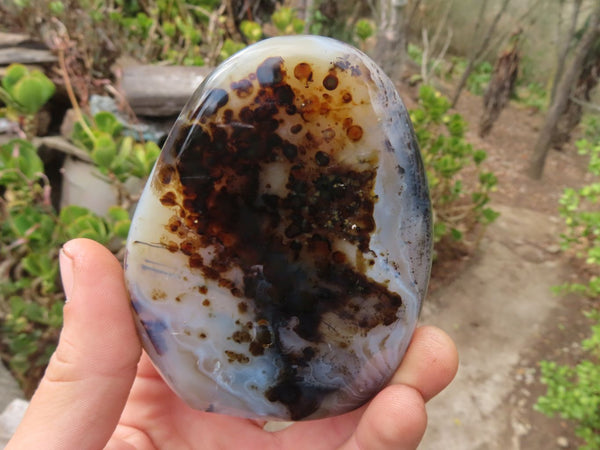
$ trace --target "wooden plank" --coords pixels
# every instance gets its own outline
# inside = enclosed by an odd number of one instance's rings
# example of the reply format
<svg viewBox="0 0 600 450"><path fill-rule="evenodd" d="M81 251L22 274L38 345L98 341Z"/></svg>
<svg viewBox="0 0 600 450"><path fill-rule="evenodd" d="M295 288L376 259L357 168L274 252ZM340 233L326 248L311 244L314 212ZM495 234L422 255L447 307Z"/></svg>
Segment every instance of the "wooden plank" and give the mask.
<svg viewBox="0 0 600 450"><path fill-rule="evenodd" d="M119 84L121 89L135 113L139 115L153 117L163 117L176 115L180 113L182 108L193 93L212 69L205 67L140 65L123 68L123 74Z"/></svg>
<svg viewBox="0 0 600 450"><path fill-rule="evenodd" d="M25 34L4 32L0 31L0 47L9 47L16 46L20 44L32 40L29 36Z"/></svg>
<svg viewBox="0 0 600 450"><path fill-rule="evenodd" d="M0 48L0 65L8 65L14 63L30 64L53 63L58 59L49 50L14 47L10 47L8 48Z"/></svg>

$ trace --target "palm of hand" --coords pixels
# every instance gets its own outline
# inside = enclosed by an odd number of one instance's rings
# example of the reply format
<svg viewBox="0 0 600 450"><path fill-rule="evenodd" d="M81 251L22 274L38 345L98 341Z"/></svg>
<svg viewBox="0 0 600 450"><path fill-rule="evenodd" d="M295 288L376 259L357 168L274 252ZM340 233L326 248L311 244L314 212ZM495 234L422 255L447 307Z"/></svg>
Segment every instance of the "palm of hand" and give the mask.
<svg viewBox="0 0 600 450"><path fill-rule="evenodd" d="M158 448L163 449L213 449L217 448L230 449L335 449L412 449L416 448L425 430L426 418L424 403L439 392L449 382L456 369L455 362L445 359L442 348L450 343L449 338L433 327L422 327L417 330L401 366L394 376L389 386L381 392L368 404L351 413L327 419L297 423L281 431L273 433L263 430L264 421L244 419L192 410L168 387L144 353L138 367L138 372L120 422L108 448L125 448L127 443L138 449Z"/></svg>
<svg viewBox="0 0 600 450"><path fill-rule="evenodd" d="M37 448L118 449L278 449L338 449L342 450L415 449L424 433L426 424L425 402L441 391L454 377L459 362L453 342L444 332L434 327L418 328L399 368L388 385L368 404L348 414L327 419L297 423L281 431L272 433L263 430L264 422L230 417L193 410L174 394L153 367L147 355L142 352L131 313L121 265L108 250L93 241L79 239L66 244L61 252L61 272L66 295L69 300L64 309L64 324L58 347L21 423L7 449Z"/></svg>
<svg viewBox="0 0 600 450"><path fill-rule="evenodd" d="M356 424L358 412L331 419L296 424L281 432L271 433L263 430L264 421L238 418L192 410L165 383L144 353L126 406L110 445L117 447L126 442L136 448L143 449L147 448L174 449L192 448L201 449L228 448L260 449L309 448L335 448L348 439L348 433ZM307 428L312 430L308 435Z"/></svg>

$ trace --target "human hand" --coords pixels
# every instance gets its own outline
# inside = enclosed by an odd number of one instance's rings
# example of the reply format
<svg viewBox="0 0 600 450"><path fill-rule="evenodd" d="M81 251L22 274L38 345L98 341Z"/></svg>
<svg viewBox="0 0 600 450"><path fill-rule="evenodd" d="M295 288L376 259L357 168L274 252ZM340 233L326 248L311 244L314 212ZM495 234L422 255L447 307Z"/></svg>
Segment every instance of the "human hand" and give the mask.
<svg viewBox="0 0 600 450"><path fill-rule="evenodd" d="M456 373L458 361L455 345L445 333L434 327L418 328L399 368L388 385L370 402L357 410L338 417L297 423L281 431L271 433L263 430L264 422L237 418L193 410L175 395L158 374L141 348L131 313L121 265L108 250L93 241L80 239L67 243L61 252L61 273L68 301L64 308L64 325L57 348L21 424L6 449L97 449L101 448L120 449L215 449L286 449L415 449L422 438L426 425L425 403L447 386Z"/></svg>

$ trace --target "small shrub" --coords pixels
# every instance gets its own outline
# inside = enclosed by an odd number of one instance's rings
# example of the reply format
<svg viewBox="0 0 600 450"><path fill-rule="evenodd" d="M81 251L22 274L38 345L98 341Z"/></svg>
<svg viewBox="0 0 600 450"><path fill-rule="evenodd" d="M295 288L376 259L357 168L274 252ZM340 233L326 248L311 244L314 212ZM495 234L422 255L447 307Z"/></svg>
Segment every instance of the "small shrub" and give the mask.
<svg viewBox="0 0 600 450"><path fill-rule="evenodd" d="M375 31L375 27L372 21L367 19L363 18L357 21L356 23L354 32L359 41L363 44L368 39L373 36Z"/></svg>
<svg viewBox="0 0 600 450"><path fill-rule="evenodd" d="M485 92L490 82L492 76L493 68L489 62L485 61L476 65L474 69L467 79L467 88L471 93L475 95L482 96Z"/></svg>
<svg viewBox="0 0 600 450"><path fill-rule="evenodd" d="M544 110L547 106L548 98L548 94L543 85L537 82L531 82L524 86L517 86L515 100L516 101L521 104L539 111Z"/></svg>
<svg viewBox="0 0 600 450"><path fill-rule="evenodd" d="M600 448L600 310L594 310L585 314L594 321L591 331L591 337L582 342L582 347L587 353L587 357L575 366L561 365L551 361L541 361L541 381L547 385L547 393L538 399L535 409L549 416L559 415L564 418L575 422L576 432L586 443L581 449L590 450ZM594 140L581 140L577 144L580 153L590 155L588 170L594 177L591 183L579 189L567 188L560 200L560 214L565 219L566 231L561 235L563 248L571 252L585 263L585 279L575 283L566 283L556 288L556 292L574 292L597 300L600 296L600 209L598 205L600 201L600 135L587 128L584 134ZM587 125L594 127L598 124L593 121Z"/></svg>
<svg viewBox="0 0 600 450"><path fill-rule="evenodd" d="M0 102L4 103L5 107L0 109L0 116L4 115L20 124L25 134L30 136L34 134L35 128L35 115L49 99L53 96L56 89L54 83L50 80L40 71L35 69L31 70L20 64L12 64L7 68L5 76L2 79L0 85Z"/></svg>
<svg viewBox="0 0 600 450"><path fill-rule="evenodd" d="M600 448L600 311L596 311L585 314L594 320L591 337L582 342L583 349L587 351L589 357L575 366L560 365L555 362L545 361L540 362L542 383L547 384L547 391L545 395L539 398L534 408L539 411L549 416L558 415L564 419L571 420L576 423L576 434L586 442L580 449L585 450L594 450Z"/></svg>
<svg viewBox="0 0 600 450"><path fill-rule="evenodd" d="M579 293L594 298L600 298L600 147L600 135L597 135L595 144L585 139L577 141L577 147L580 154L589 155L588 171L595 177L594 181L579 189L566 188L560 200L560 214L565 219L566 230L561 236L563 249L571 251L585 263L589 279L579 283L568 283L558 287L557 291L562 292L566 291Z"/></svg>
<svg viewBox="0 0 600 450"><path fill-rule="evenodd" d="M263 34L261 25L256 22L252 21L245 20L240 23L240 30L246 39L250 43L254 43L258 41L262 38Z"/></svg>
<svg viewBox="0 0 600 450"><path fill-rule="evenodd" d="M219 59L223 61L246 47L244 43L234 41L234 40L227 38L222 45L221 50L219 55Z"/></svg>
<svg viewBox="0 0 600 450"><path fill-rule="evenodd" d="M299 34L304 31L305 23L302 19L298 18L296 9L288 7L279 7L271 16L271 21L280 34L286 35L295 34Z"/></svg>
<svg viewBox="0 0 600 450"><path fill-rule="evenodd" d="M470 74L467 80L466 85L467 90L475 95L481 96L484 94L491 79L493 71L493 65L486 61L484 61L475 65ZM461 76L467 68L468 60L461 57L454 56L450 58L450 64L448 70L445 71L445 75L446 79L450 79Z"/></svg>
<svg viewBox="0 0 600 450"><path fill-rule="evenodd" d="M423 55L423 50L419 47L412 43L408 43L407 50L408 57L416 64L421 67Z"/></svg>
<svg viewBox="0 0 600 450"><path fill-rule="evenodd" d="M477 224L488 225L498 217L498 213L489 208L490 194L497 184L497 179L493 173L484 171L481 166L487 155L483 150L477 150L463 138L467 125L461 115L449 113L450 101L430 86L422 85L419 92L420 103L419 108L409 111L422 152L429 182L434 214L434 242L439 242L443 238L449 236L456 240L463 240L465 234L471 232ZM474 238L472 243L477 244L478 238ZM470 178L465 175L470 172Z"/></svg>
<svg viewBox="0 0 600 450"><path fill-rule="evenodd" d="M92 120L86 118L75 123L71 139L80 147L89 153L94 163L101 173L122 183L131 177L144 178L148 176L160 152L159 147L153 141L137 142L131 137L122 135L123 125L109 112L101 111L95 115Z"/></svg>

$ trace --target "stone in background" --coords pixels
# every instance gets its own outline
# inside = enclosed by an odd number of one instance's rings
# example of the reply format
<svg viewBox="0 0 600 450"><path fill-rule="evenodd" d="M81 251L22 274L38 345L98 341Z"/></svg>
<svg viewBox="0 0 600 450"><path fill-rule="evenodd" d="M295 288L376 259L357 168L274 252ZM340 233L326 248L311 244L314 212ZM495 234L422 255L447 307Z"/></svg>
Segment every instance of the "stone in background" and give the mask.
<svg viewBox="0 0 600 450"><path fill-rule="evenodd" d="M4 365L0 362L0 411L4 411L0 415L0 448L4 448L6 444L20 422L28 405L27 401L23 399L23 394L18 385Z"/></svg>

